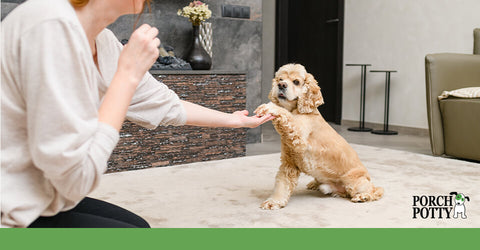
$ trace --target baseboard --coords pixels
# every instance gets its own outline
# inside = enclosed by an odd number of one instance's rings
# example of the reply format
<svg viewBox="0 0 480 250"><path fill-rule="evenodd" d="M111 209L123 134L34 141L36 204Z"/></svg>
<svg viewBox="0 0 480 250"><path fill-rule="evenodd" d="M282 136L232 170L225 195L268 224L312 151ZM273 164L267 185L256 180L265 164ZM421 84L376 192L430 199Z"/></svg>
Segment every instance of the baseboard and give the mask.
<svg viewBox="0 0 480 250"><path fill-rule="evenodd" d="M429 130L427 129L410 127L393 125L389 125L389 130L397 131L402 134L412 135L417 136L423 136L428 137L429 135ZM372 128L376 130L378 129L379 130L383 129L383 123L381 124L377 123L365 122L365 127ZM348 127L358 127L359 125L359 121L346 120L342 120L342 125L344 125Z"/></svg>

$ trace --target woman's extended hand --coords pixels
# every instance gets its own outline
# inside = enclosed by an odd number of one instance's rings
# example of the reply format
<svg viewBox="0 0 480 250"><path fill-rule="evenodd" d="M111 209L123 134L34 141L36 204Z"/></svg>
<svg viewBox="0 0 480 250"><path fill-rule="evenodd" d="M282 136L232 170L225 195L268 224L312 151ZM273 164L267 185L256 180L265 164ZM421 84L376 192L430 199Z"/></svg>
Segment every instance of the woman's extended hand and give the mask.
<svg viewBox="0 0 480 250"><path fill-rule="evenodd" d="M237 125L233 127L241 127L254 128L274 119L276 118L270 114L261 117L257 116L253 116L249 117L248 114L250 113L246 110L242 110L244 111L237 111L232 114L233 115L237 118Z"/></svg>
<svg viewBox="0 0 480 250"><path fill-rule="evenodd" d="M184 107L187 115L186 125L205 127L217 127L240 128L244 127L249 128L254 128L264 123L274 119L275 117L269 114L261 117L259 116L248 116L249 112L246 110L241 111L237 111L233 113L226 113L211 109L186 101L182 101Z"/></svg>
<svg viewBox="0 0 480 250"><path fill-rule="evenodd" d="M144 24L134 31L128 42L123 49L120 56L118 66L118 71L124 71L126 76L133 80L138 84L146 73L151 67L158 57L159 53L160 40L156 37L158 34L158 29L147 24Z"/></svg>

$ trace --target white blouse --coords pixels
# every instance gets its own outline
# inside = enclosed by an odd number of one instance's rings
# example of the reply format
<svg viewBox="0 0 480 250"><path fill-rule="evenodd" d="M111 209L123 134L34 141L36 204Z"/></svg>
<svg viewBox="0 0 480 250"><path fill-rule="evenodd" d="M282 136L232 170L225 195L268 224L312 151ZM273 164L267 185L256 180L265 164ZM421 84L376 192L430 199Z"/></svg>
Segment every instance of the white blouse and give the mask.
<svg viewBox="0 0 480 250"><path fill-rule="evenodd" d="M14 9L2 22L1 95L1 227L26 227L40 216L53 216L59 212L71 209L97 186L102 175L106 170L108 160L119 139L119 134L112 126L98 122L98 111L103 97L115 73L122 46L112 32L106 29L99 34L96 40L99 72L93 60L87 38L73 8L67 0L30 0ZM127 119L142 126L152 129L159 125L184 125L186 121L186 113L177 95L147 73L138 87L127 114Z"/></svg>

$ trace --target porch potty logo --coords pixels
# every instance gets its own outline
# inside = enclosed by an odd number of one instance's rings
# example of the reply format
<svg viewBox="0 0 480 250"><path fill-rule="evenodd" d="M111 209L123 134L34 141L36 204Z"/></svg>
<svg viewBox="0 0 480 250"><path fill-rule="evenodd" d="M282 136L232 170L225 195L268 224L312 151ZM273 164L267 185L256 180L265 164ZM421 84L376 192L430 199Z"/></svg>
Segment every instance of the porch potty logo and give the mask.
<svg viewBox="0 0 480 250"><path fill-rule="evenodd" d="M450 195L436 196L428 196L424 195L420 196L413 196L413 203L412 207L413 211L413 219L456 219L458 218L467 219L465 203L466 201L470 201L470 198L462 193L450 192Z"/></svg>

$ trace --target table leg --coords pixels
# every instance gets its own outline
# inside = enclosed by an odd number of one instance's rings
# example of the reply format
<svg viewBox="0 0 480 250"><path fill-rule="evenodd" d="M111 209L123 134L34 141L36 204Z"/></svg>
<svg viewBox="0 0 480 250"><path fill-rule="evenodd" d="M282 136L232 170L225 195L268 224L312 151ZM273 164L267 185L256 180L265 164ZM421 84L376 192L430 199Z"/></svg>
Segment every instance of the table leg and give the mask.
<svg viewBox="0 0 480 250"><path fill-rule="evenodd" d="M390 72L386 72L385 89L385 98L384 117L384 123L383 130L376 130L372 131L373 134L386 135L397 135L398 133L397 131L393 131L389 130L389 125L388 127L389 119L389 103L390 83Z"/></svg>
<svg viewBox="0 0 480 250"><path fill-rule="evenodd" d="M360 102L360 114L359 127L356 127L348 128L349 131L360 132L369 132L373 130L370 128L365 128L365 105L366 85L366 70L367 66L362 64L361 69L361 81Z"/></svg>

